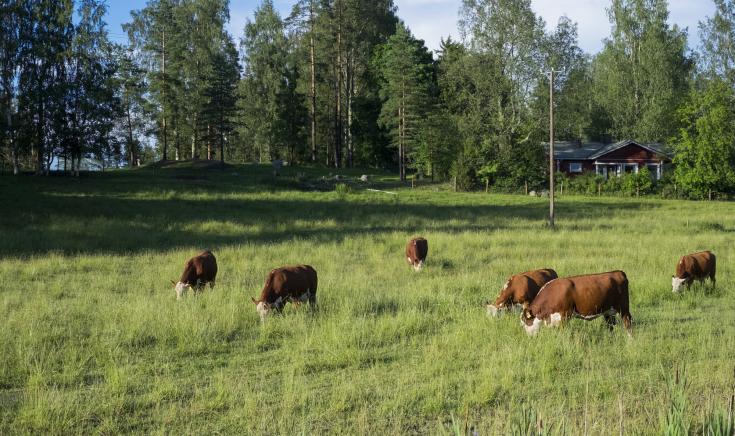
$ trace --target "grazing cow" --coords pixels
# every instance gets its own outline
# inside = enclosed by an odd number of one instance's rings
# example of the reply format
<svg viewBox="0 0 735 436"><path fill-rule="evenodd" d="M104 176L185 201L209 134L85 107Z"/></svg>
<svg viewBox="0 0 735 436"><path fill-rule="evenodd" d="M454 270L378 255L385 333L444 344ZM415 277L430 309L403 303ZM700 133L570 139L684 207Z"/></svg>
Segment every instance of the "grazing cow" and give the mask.
<svg viewBox="0 0 735 436"><path fill-rule="evenodd" d="M567 319L574 317L591 320L603 315L610 329L616 324L616 312L621 315L627 333L631 336L632 320L629 308L628 279L623 271L614 271L604 273L555 279L543 286L529 306L522 312L521 323L529 335L535 335L539 330L542 323L552 326L557 326Z"/></svg>
<svg viewBox="0 0 735 436"><path fill-rule="evenodd" d="M541 288L548 282L559 277L553 269L538 269L513 275L508 279L494 303L487 301L486 304L488 315L493 316L497 316L499 311L505 309L510 310L516 304L520 305L525 309L535 297Z"/></svg>
<svg viewBox="0 0 735 436"><path fill-rule="evenodd" d="M406 248L406 255L407 261L414 269L417 272L422 269L425 262L428 251L428 243L426 239L422 237L417 237L408 241Z"/></svg>
<svg viewBox="0 0 735 436"><path fill-rule="evenodd" d="M317 272L310 265L299 265L297 266L288 266L275 269L270 272L266 279L264 287L258 300L252 298L258 313L263 321L268 316L271 311L280 312L287 302L300 303L308 301L311 305L316 305L317 280Z"/></svg>
<svg viewBox="0 0 735 436"><path fill-rule="evenodd" d="M179 299L186 294L187 289L192 288L195 294L201 292L208 282L211 288L214 288L217 271L217 265L215 256L210 251L206 250L186 262L184 270L178 283L170 281L175 287L177 299Z"/></svg>
<svg viewBox="0 0 735 436"><path fill-rule="evenodd" d="M716 257L711 251L704 251L683 256L678 263L676 269L676 275L672 277L672 290L675 294L681 290L682 285L686 284L688 290L695 279L703 283L709 276L713 287L717 284L715 277L716 271Z"/></svg>

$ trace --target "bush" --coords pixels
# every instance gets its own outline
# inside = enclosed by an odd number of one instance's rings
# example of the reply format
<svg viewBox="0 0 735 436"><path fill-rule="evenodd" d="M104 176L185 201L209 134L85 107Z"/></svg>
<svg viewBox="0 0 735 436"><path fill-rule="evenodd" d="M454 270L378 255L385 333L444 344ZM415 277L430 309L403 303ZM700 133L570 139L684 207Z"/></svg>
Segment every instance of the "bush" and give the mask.
<svg viewBox="0 0 735 436"><path fill-rule="evenodd" d="M565 184L565 190L569 189L569 192L592 195L598 194L598 186L605 183L604 177L603 177L592 172L587 172L570 180Z"/></svg>
<svg viewBox="0 0 735 436"><path fill-rule="evenodd" d="M649 193L653 187L653 182L650 171L645 166L636 173L632 173L625 175L623 185L626 192L631 195L637 195Z"/></svg>
<svg viewBox="0 0 735 436"><path fill-rule="evenodd" d="M350 186L344 183L339 183L335 185L335 191L340 199L344 199L348 194L352 192L352 190Z"/></svg>
<svg viewBox="0 0 735 436"><path fill-rule="evenodd" d="M477 189L478 185L478 178L474 167L474 163L471 158L466 153L462 153L454 164L453 170L453 174L456 179L456 189L459 191L471 191Z"/></svg>

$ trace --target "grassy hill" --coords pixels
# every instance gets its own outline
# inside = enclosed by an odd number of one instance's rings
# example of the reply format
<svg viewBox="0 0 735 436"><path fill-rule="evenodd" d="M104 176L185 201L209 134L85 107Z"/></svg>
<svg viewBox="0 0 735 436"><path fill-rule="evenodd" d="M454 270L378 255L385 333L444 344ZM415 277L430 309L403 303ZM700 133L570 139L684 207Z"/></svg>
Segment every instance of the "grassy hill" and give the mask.
<svg viewBox="0 0 735 436"><path fill-rule="evenodd" d="M349 433L454 433L473 427L481 434L504 433L541 420L553 433L617 433L621 420L627 431L645 434L660 432L674 394L686 394L685 416L698 432L706 414L726 407L735 383L735 204L590 197L561 197L557 209L558 230L545 228L546 200L532 197L449 192L440 185L404 188L391 175L371 172L367 185L356 180L364 171L338 171L351 189L334 192L334 175L319 169L286 168L275 178L267 166L231 166L221 169L175 164L84 176L80 179L0 176L0 320L0 433ZM528 339L515 314L489 320L482 303L496 296L509 274L539 267L554 267L562 276L624 269L630 280L635 339L629 340L620 328L609 334L602 321L575 321ZM286 306L285 314L261 324L249 297L258 295L267 273L274 267L295 263L311 263L319 273L319 310ZM670 278L680 255L707 248L718 255L718 289L696 287L677 296L671 293ZM213 250L220 266L216 288L178 303L169 280L177 280L185 261L203 247ZM402 252L408 237L421 234L429 240L428 268L417 274L406 265ZM673 386L675 372L686 375L686 385ZM397 195L366 190L389 190Z"/></svg>

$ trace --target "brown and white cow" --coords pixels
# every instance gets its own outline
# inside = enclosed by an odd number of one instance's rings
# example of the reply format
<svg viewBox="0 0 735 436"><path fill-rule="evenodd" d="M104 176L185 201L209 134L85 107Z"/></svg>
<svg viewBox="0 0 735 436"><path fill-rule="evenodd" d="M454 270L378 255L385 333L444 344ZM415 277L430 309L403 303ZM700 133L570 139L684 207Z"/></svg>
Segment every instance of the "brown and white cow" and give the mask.
<svg viewBox="0 0 735 436"><path fill-rule="evenodd" d="M574 317L591 320L603 315L610 329L616 324L616 314L620 314L627 332L631 335L632 319L629 309L628 279L623 271L613 271L604 273L555 279L543 286L529 306L523 310L521 317L521 324L529 335L535 335L539 330L542 324L549 326L557 326L570 318Z"/></svg>
<svg viewBox="0 0 735 436"><path fill-rule="evenodd" d="M559 277L553 269L548 268L529 271L513 275L507 280L499 295L493 303L487 300L486 304L488 315L493 316L497 316L499 312L504 309L510 310L515 305L521 305L524 309L531 303L541 288L548 282Z"/></svg>
<svg viewBox="0 0 735 436"><path fill-rule="evenodd" d="M716 284L715 276L716 272L716 257L711 251L704 251L683 256L678 263L676 269L676 275L672 277L672 291L675 293L679 292L684 284L689 289L693 281L696 280L703 284L706 278L711 278L713 288Z"/></svg>
<svg viewBox="0 0 735 436"><path fill-rule="evenodd" d="M208 282L212 289L215 285L215 281L217 273L217 265L215 256L210 251L206 250L188 260L185 265L184 270L178 282L171 281L175 288L177 300L184 296L189 288L193 289L195 294L201 292Z"/></svg>
<svg viewBox="0 0 735 436"><path fill-rule="evenodd" d="M310 265L299 265L295 266L286 266L272 270L267 277L259 299L251 298L262 321L273 311L280 312L287 302L301 303L308 302L312 305L316 305L316 296L318 280L316 271Z"/></svg>
<svg viewBox="0 0 735 436"><path fill-rule="evenodd" d="M413 267L416 272L420 271L423 267L428 253L428 243L426 239L422 237L417 237L408 241L406 248L406 258L408 263Z"/></svg>

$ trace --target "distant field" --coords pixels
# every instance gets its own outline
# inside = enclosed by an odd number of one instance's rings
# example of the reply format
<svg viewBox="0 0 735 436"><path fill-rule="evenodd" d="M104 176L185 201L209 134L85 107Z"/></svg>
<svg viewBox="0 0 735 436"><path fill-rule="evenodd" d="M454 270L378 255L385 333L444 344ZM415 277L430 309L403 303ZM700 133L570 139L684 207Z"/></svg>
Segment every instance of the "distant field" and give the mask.
<svg viewBox="0 0 735 436"><path fill-rule="evenodd" d="M433 185L406 189L384 174L371 175L372 187L399 194L372 193L356 185L351 193L313 192L309 186L327 171L288 168L276 181L266 167L247 166L210 170L185 167L120 171L74 179L0 176L0 434L21 433L321 434L327 432L353 434L457 433L473 427L481 434L508 433L532 413L559 433L618 434L621 417L627 433L657 434L671 402L667 384L677 370L687 375L687 420L698 426L709 411L726 408L735 380L735 204L596 197L562 197L557 206L557 231L545 228L546 200L522 196L452 193ZM629 341L620 327L610 334L602 321L578 321L528 339L515 314L496 319L486 317L483 301L496 296L509 274L539 267L554 267L561 276L624 269L630 281L634 339ZM319 273L319 310L286 306L285 314L261 325L250 297L258 294L271 268L292 263L311 263ZM204 247L214 251L220 270L215 291L177 302L169 280L177 280L186 259ZM672 295L670 279L680 254L710 248L718 257L718 289L696 287L681 295ZM402 257L405 242L412 235L425 235L430 244L427 268L416 275ZM355 177L363 172L339 172Z"/></svg>

